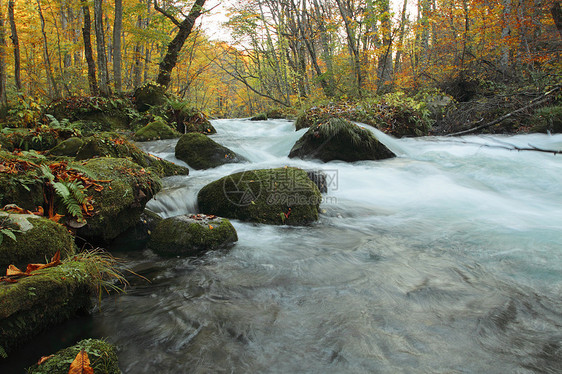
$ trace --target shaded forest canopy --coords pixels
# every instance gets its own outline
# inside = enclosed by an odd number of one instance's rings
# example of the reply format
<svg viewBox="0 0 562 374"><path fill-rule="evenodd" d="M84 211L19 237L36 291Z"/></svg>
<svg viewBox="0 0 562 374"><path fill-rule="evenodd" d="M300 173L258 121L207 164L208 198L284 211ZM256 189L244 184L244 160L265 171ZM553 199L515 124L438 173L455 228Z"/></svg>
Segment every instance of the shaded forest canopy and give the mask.
<svg viewBox="0 0 562 374"><path fill-rule="evenodd" d="M176 39L189 26L188 38L181 44L166 83L169 92L212 116L223 117L247 116L276 108L287 111L334 102L366 100L387 95L394 100L404 95L420 98L447 96L458 103L467 102L484 93L519 90L521 104L560 83L562 34L562 13L559 0L399 0L395 5L387 0L234 0L226 2L228 20L221 26L230 37L223 41L210 38L203 27L215 11L210 1L132 0L0 0L0 98L4 109L79 95L106 95L132 91L150 81L161 82L163 66Z"/></svg>

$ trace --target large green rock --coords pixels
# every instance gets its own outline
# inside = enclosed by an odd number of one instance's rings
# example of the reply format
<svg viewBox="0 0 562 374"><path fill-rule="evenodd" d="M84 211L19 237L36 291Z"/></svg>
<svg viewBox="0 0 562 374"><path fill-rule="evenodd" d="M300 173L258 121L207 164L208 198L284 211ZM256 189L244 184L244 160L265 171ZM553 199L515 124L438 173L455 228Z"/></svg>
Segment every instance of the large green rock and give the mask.
<svg viewBox="0 0 562 374"><path fill-rule="evenodd" d="M89 266L87 262L79 261L70 261L58 266L37 271L32 276L21 278L15 283L0 282L0 353L9 351L50 327L68 319L80 312L87 312L91 306L91 298L94 289Z"/></svg>
<svg viewBox="0 0 562 374"><path fill-rule="evenodd" d="M76 160L85 160L97 157L128 158L137 164L154 172L161 177L176 175L189 175L189 169L187 168L148 154L139 149L136 145L128 141L118 134L109 132L104 132L84 139L84 144L79 150L76 156Z"/></svg>
<svg viewBox="0 0 562 374"><path fill-rule="evenodd" d="M195 169L207 169L217 167L224 164L244 161L244 159L229 149L217 143L203 134L197 133L188 133L181 137L175 147L175 157L185 162L191 167Z"/></svg>
<svg viewBox="0 0 562 374"><path fill-rule="evenodd" d="M87 353L94 373L107 374L120 374L121 371L118 365L117 349L114 345L99 339L85 339L72 346L59 351L45 361L40 365L36 364L27 369L27 374L68 374L70 365L79 353L83 350Z"/></svg>
<svg viewBox="0 0 562 374"><path fill-rule="evenodd" d="M70 138L63 141L53 148L46 152L50 155L57 156L65 156L74 157L78 153L79 149L83 146L84 142L81 138L75 137Z"/></svg>
<svg viewBox="0 0 562 374"><path fill-rule="evenodd" d="M83 163L82 168L88 171L88 175L98 180L107 181L102 184L104 188L100 191L90 191L93 197L94 205L94 215L87 218L87 225L78 230L78 236L88 239L105 241L113 239L136 224L147 203L161 188L160 178L155 174L147 171L128 159L118 158L96 158Z"/></svg>
<svg viewBox="0 0 562 374"><path fill-rule="evenodd" d="M170 255L184 255L191 256L200 254L206 251L213 250L230 245L238 240L237 234L231 223L226 219L213 216L197 215L183 215L164 219L159 222L152 233L149 243L150 248L161 254Z"/></svg>
<svg viewBox="0 0 562 374"><path fill-rule="evenodd" d="M317 187L308 176L306 171L296 168L285 168L256 170L237 173L220 179L205 186L198 194L197 200L200 212L230 218L259 223L297 225L307 224L318 220L318 210L321 199L321 195Z"/></svg>
<svg viewBox="0 0 562 374"><path fill-rule="evenodd" d="M143 85L135 90L134 95L134 100L136 107L139 112L144 112L148 110L153 107L163 105L166 100L166 88L163 86L153 82L148 82Z"/></svg>
<svg viewBox="0 0 562 374"><path fill-rule="evenodd" d="M356 125L347 120L338 118L333 118L312 127L298 140L291 150L289 156L290 158L317 159L326 162L333 160L340 160L350 162L361 160L377 160L395 157L394 153L376 139L372 132Z"/></svg>
<svg viewBox="0 0 562 374"><path fill-rule="evenodd" d="M56 252L60 250L62 259L75 254L75 246L73 237L64 226L44 218L33 215L25 214L13 214L0 211L0 221L4 227L9 227L13 228L16 239L15 241L4 234L0 248L0 274L3 274L5 269L11 264L15 265L21 269L25 269L26 265L32 263L43 263L46 259L50 259Z"/></svg>
<svg viewBox="0 0 562 374"><path fill-rule="evenodd" d="M157 119L146 126L137 131L134 135L134 141L146 141L177 138L180 134L167 125L163 119Z"/></svg>

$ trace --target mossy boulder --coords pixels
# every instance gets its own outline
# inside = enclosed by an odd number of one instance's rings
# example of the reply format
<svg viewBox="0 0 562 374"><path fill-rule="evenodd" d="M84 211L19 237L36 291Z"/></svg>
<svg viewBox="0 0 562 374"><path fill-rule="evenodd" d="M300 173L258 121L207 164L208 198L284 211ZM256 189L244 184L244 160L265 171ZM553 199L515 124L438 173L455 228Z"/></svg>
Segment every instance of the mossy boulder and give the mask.
<svg viewBox="0 0 562 374"><path fill-rule="evenodd" d="M553 106L541 108L536 111L532 119L532 125L531 132L540 132L544 133L548 132L553 133L562 133L562 105L558 106Z"/></svg>
<svg viewBox="0 0 562 374"><path fill-rule="evenodd" d="M33 276L20 278L16 283L0 282L0 351L8 352L46 329L70 318L81 312L87 312L91 306L91 297L94 289L88 263L81 261L68 261L58 266L36 271Z"/></svg>
<svg viewBox="0 0 562 374"><path fill-rule="evenodd" d="M28 263L43 263L46 259L50 259L57 251L61 250L61 257L65 258L75 253L75 249L74 238L65 227L50 220L36 216L27 214L13 214L0 211L0 221L4 227L8 226L14 229L15 241L4 235L0 249L0 272L2 272L11 264L15 265L19 268L24 269Z"/></svg>
<svg viewBox="0 0 562 374"><path fill-rule="evenodd" d="M149 82L136 89L133 95L136 108L140 112L144 112L148 110L153 107L163 105L166 100L166 89L165 87L154 82Z"/></svg>
<svg viewBox="0 0 562 374"><path fill-rule="evenodd" d="M217 143L205 135L197 133L188 133L181 137L175 147L175 157L185 162L191 167L198 170L203 169L207 169L217 167L224 164L240 162L246 160L229 149Z"/></svg>
<svg viewBox="0 0 562 374"><path fill-rule="evenodd" d="M271 224L303 225L316 221L318 217L318 210L321 199L321 195L317 187L308 176L306 171L297 168L285 167L287 168L265 169L241 172L222 178L203 187L198 194L197 198L199 210L202 213L253 222Z"/></svg>
<svg viewBox="0 0 562 374"><path fill-rule="evenodd" d="M373 133L346 120L338 118L333 118L312 127L298 140L291 150L289 156L290 158L317 159L326 162L334 160L340 160L350 162L361 160L380 160L395 157L394 153L376 139Z"/></svg>
<svg viewBox="0 0 562 374"><path fill-rule="evenodd" d="M180 137L180 134L172 129L163 119L157 119L146 126L137 131L134 135L134 141L147 141L165 139L170 139Z"/></svg>
<svg viewBox="0 0 562 374"><path fill-rule="evenodd" d="M38 166L45 161L45 157L33 152L29 152L24 154L13 154L9 152L0 151L0 207L10 204L16 204L22 208L32 211L36 210L38 206L42 206L44 202L43 189L44 181Z"/></svg>
<svg viewBox="0 0 562 374"><path fill-rule="evenodd" d="M161 188L160 178L155 174L148 171L128 159L118 158L96 158L83 163L82 168L88 171L88 175L98 180L106 181L101 191L93 191L92 194L95 208L93 216L87 218L87 225L79 229L77 234L81 237L95 241L107 241L113 239L136 224L147 203Z"/></svg>
<svg viewBox="0 0 562 374"><path fill-rule="evenodd" d="M84 145L84 141L80 138L76 137L72 137L63 141L53 148L48 151L47 154L55 156L67 156L72 157L76 156L80 148Z"/></svg>
<svg viewBox="0 0 562 374"><path fill-rule="evenodd" d="M261 113L249 119L252 121L264 121L268 120L268 115L265 113Z"/></svg>
<svg viewBox="0 0 562 374"><path fill-rule="evenodd" d="M184 133L192 133L192 132L205 134L206 135L211 135L216 133L217 131L216 130L208 120L203 121L195 123L184 123Z"/></svg>
<svg viewBox="0 0 562 374"><path fill-rule="evenodd" d="M119 248L119 250L143 250L148 242L158 223L164 219L157 214L145 208L139 219L135 225L113 240L111 244L111 248Z"/></svg>
<svg viewBox="0 0 562 374"><path fill-rule="evenodd" d="M196 108L189 107L182 103L177 103L175 109L174 106L168 109L167 116L171 122L175 122L177 131L184 134L187 133L196 132L208 135L215 134L216 130L212 125L205 114Z"/></svg>
<svg viewBox="0 0 562 374"><path fill-rule="evenodd" d="M152 249L161 254L168 255L182 255L191 256L200 254L206 251L213 250L231 245L238 240L236 231L230 222L226 219L213 216L197 215L182 215L161 220L152 233L148 246Z"/></svg>
<svg viewBox="0 0 562 374"><path fill-rule="evenodd" d="M148 154L139 149L136 145L128 141L118 134L110 132L104 132L84 139L84 144L79 150L76 156L76 160L84 160L99 157L128 158L137 164L157 174L161 177L176 175L189 175L189 169L187 168Z"/></svg>
<svg viewBox="0 0 562 374"><path fill-rule="evenodd" d="M87 353L94 373L107 374L120 374L121 372L118 363L117 351L115 346L103 340L97 339L85 339L72 346L59 351L45 361L40 365L36 364L27 369L27 374L69 374L70 365L78 354L83 350Z"/></svg>

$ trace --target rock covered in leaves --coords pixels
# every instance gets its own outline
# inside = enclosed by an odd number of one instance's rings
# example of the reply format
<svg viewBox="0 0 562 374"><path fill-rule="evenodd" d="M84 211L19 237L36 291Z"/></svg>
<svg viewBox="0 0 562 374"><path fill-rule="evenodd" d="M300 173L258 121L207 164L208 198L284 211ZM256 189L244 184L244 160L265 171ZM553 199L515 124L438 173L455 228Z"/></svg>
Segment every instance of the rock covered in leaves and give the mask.
<svg viewBox="0 0 562 374"><path fill-rule="evenodd" d="M65 227L50 220L35 215L25 214L16 214L0 211L0 224L4 227L8 227L14 235L16 240L14 240L6 235L2 235L2 242L0 246L0 271L2 271L11 264L21 268L30 263L38 263L43 261L47 258L51 258L59 250L63 258L70 256L75 253L75 249L74 238Z"/></svg>
<svg viewBox="0 0 562 374"><path fill-rule="evenodd" d="M87 219L87 225L78 231L79 236L97 241L101 240L105 241L113 239L136 224L147 203L161 188L160 178L155 174L148 171L127 159L117 158L96 158L83 163L82 168L91 176L97 180L104 181L102 190L92 192L94 209L93 215Z"/></svg>
<svg viewBox="0 0 562 374"><path fill-rule="evenodd" d="M301 225L313 222L318 219L318 210L321 199L321 195L317 187L308 176L306 171L296 168L287 168L268 169L245 171L227 176L209 184L199 191L197 199L200 212L230 218L259 223L282 225Z"/></svg>
<svg viewBox="0 0 562 374"><path fill-rule="evenodd" d="M139 149L136 145L128 141L118 134L109 132L105 132L84 139L84 144L79 150L76 156L76 160L85 160L97 157L129 158L135 163L156 173L162 177L176 175L189 175L189 169L181 166L148 154Z"/></svg>
<svg viewBox="0 0 562 374"><path fill-rule="evenodd" d="M197 133L188 133L181 137L175 147L175 157L185 162L191 167L195 169L207 169L217 167L224 164L244 161L244 159L229 149L217 143L205 135Z"/></svg>
<svg viewBox="0 0 562 374"><path fill-rule="evenodd" d="M350 162L361 160L380 160L395 157L394 153L376 139L373 133L346 120L338 118L333 118L322 122L310 128L296 143L291 150L289 156L290 158L317 159L326 162L333 160L340 160Z"/></svg>
<svg viewBox="0 0 562 374"><path fill-rule="evenodd" d="M136 132L134 135L134 140L142 142L146 141L177 138L181 135L172 129L164 120L160 118L150 123Z"/></svg>
<svg viewBox="0 0 562 374"><path fill-rule="evenodd" d="M52 267L38 271L32 276L24 277L13 283L0 282L0 351L8 352L17 346L28 340L42 331L74 316L81 311L87 311L91 306L91 299L93 288L93 282L90 275L91 271L87 262L81 261L67 261L58 266Z"/></svg>
<svg viewBox="0 0 562 374"><path fill-rule="evenodd" d="M103 340L97 339L85 339L72 346L64 349L42 359L40 364L36 364L27 369L27 374L41 374L45 373L54 374L68 374L71 364L84 351L89 361L89 366L93 369L93 373L112 374L121 374L118 364L118 359L115 346Z"/></svg>
<svg viewBox="0 0 562 374"><path fill-rule="evenodd" d="M188 256L197 255L207 251L225 247L230 245L238 240L236 231L230 222L226 219L214 216L198 215L182 215L161 220L152 233L149 243L149 247L161 254L168 255L184 255Z"/></svg>

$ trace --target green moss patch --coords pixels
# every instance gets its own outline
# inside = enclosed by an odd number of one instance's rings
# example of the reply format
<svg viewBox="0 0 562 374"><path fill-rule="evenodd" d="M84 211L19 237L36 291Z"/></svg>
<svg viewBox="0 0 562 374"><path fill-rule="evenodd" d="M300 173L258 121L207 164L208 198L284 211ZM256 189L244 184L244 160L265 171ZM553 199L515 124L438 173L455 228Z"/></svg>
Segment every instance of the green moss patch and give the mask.
<svg viewBox="0 0 562 374"><path fill-rule="evenodd" d="M299 225L311 223L318 219L318 208L321 201L321 195L317 187L309 178L306 171L296 168L279 168L277 169L266 169L240 172L220 179L205 186L198 194L198 204L200 212L230 218L253 222L281 225Z"/></svg>
<svg viewBox="0 0 562 374"><path fill-rule="evenodd" d="M177 158L185 162L191 167L195 169L207 169L219 166L228 163L235 163L245 160L229 149L215 142L203 134L195 133L189 133L182 136L176 145L175 150L175 154Z"/></svg>
<svg viewBox="0 0 562 374"><path fill-rule="evenodd" d="M59 351L40 365L36 364L27 369L27 374L68 374L69 369L71 364L80 351L84 350L88 355L91 366L95 374L121 374L118 364L118 359L115 346L103 340L95 339L86 339L79 342L75 345Z"/></svg>
<svg viewBox="0 0 562 374"><path fill-rule="evenodd" d="M327 162L333 160L340 160L350 162L361 160L377 160L395 157L395 155L385 146L377 140L373 133L346 120L338 118L332 118L311 128L296 142L289 155L290 158L317 159Z"/></svg>
<svg viewBox="0 0 562 374"><path fill-rule="evenodd" d="M57 251L61 250L61 258L69 257L75 253L74 238L65 227L50 220L32 215L22 214L10 214L0 211L0 220L7 220L19 230L15 234L17 241L4 237L0 248L0 271L3 273L5 269L11 264L15 265L23 270L30 263L43 263L46 259L50 259Z"/></svg>
<svg viewBox="0 0 562 374"><path fill-rule="evenodd" d="M165 94L166 88L163 86L153 82L149 82L136 89L134 93L134 100L136 108L140 112L144 112L150 109L150 108L164 104L166 100L166 96Z"/></svg>
<svg viewBox="0 0 562 374"><path fill-rule="evenodd" d="M86 311L91 307L92 281L88 271L88 264L84 262L70 261L58 266L34 272L32 276L19 279L17 283L0 283L0 350L9 351L44 330L72 317L81 311Z"/></svg>
<svg viewBox="0 0 562 374"><path fill-rule="evenodd" d="M238 240L237 234L231 223L226 219L212 216L196 215L184 215L168 218L160 221L152 233L149 243L149 247L161 254L170 255L197 255L206 251L217 249L230 245Z"/></svg>
<svg viewBox="0 0 562 374"><path fill-rule="evenodd" d="M551 106L542 108L536 111L531 121L532 129L531 127L531 132L541 132L562 133L562 106Z"/></svg>
<svg viewBox="0 0 562 374"><path fill-rule="evenodd" d="M48 155L59 156L65 156L74 157L78 153L79 149L83 146L84 142L81 138L76 137L72 137L60 143L56 146L48 151Z"/></svg>
<svg viewBox="0 0 562 374"><path fill-rule="evenodd" d="M180 134L172 129L164 120L161 119L151 122L146 126L137 131L134 135L134 140L139 141L147 141L165 139L170 139L180 137Z"/></svg>

